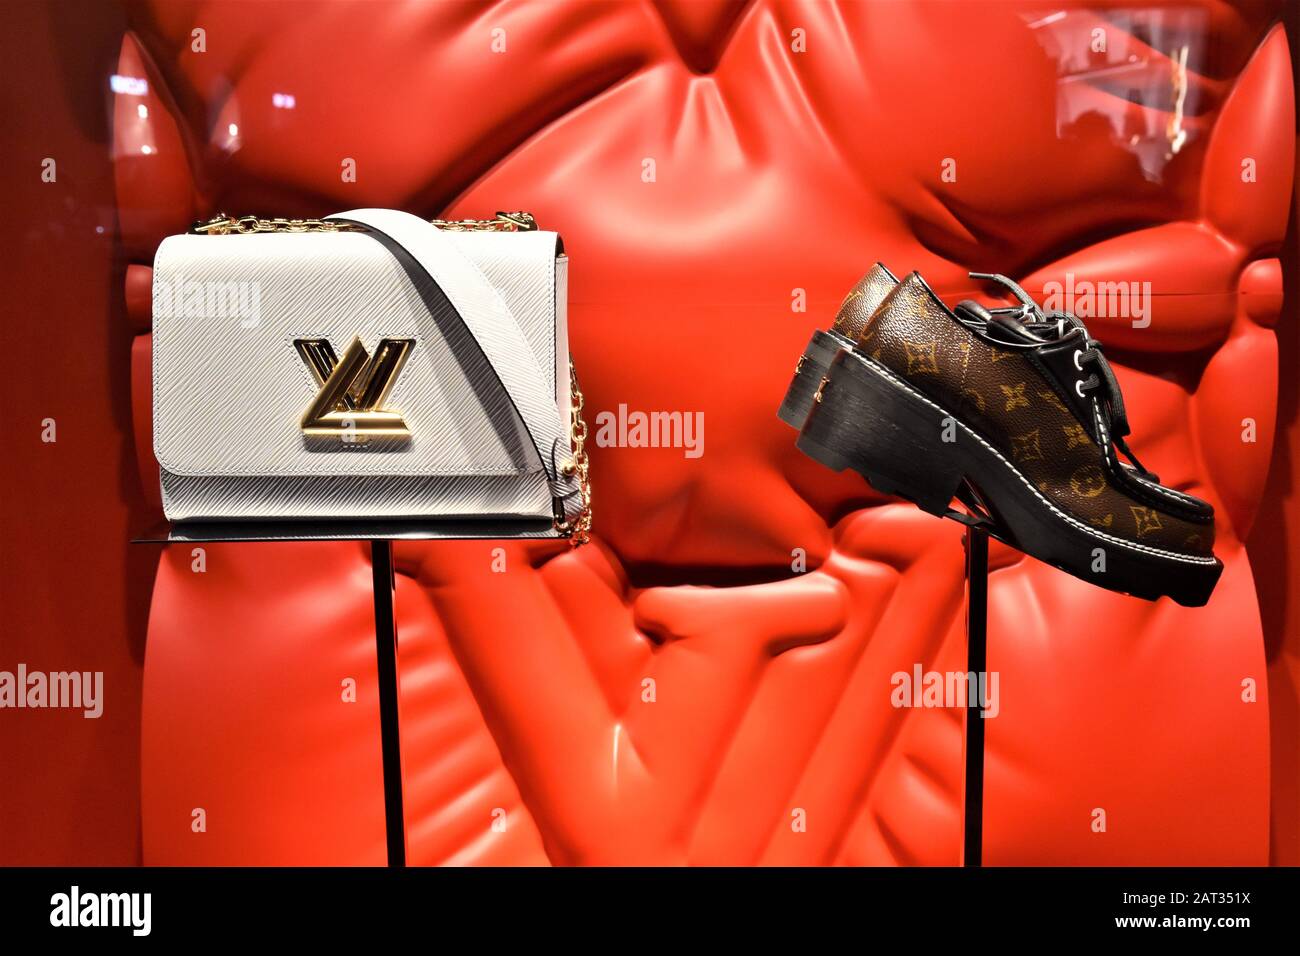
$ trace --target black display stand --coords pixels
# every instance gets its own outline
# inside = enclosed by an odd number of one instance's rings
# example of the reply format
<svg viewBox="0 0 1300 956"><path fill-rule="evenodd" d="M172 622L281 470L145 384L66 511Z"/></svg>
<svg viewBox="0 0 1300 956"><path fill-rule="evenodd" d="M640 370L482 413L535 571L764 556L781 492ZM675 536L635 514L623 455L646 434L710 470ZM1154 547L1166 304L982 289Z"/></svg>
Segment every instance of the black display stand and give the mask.
<svg viewBox="0 0 1300 956"><path fill-rule="evenodd" d="M973 699L968 691L965 719L963 844L962 863L966 868L982 866L982 836L985 733L980 696L977 692ZM965 532L967 675L975 680L986 671L987 655L988 560L989 537L986 530L968 525Z"/></svg>
<svg viewBox="0 0 1300 956"><path fill-rule="evenodd" d="M406 846L400 737L397 654L397 632L394 605L395 578L392 540L439 540L489 537L475 531L471 523L457 530L444 521L434 524L415 521L390 520L376 522L358 521L336 522L218 522L162 524L132 540L132 544L317 541L369 541L372 560L372 580L380 719L387 858L389 867L406 866ZM539 534L549 529L549 522L519 522L515 532ZM503 537L500 524L491 538Z"/></svg>
<svg viewBox="0 0 1300 956"><path fill-rule="evenodd" d="M397 649L397 633L394 606L395 582L391 539L375 539L370 542L373 572L372 582L375 618L376 656L379 696L387 855L389 867L402 867L406 866L406 852L398 690Z"/></svg>

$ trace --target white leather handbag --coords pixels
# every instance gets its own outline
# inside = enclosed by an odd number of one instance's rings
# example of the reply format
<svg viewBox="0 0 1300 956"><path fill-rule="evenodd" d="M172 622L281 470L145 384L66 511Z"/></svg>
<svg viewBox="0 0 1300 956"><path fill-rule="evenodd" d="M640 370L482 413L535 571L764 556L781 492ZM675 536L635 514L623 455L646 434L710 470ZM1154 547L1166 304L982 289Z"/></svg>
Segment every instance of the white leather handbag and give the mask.
<svg viewBox="0 0 1300 956"><path fill-rule="evenodd" d="M498 214L496 220L429 221L392 209L357 209L320 220L215 219L163 241L155 256L153 283L153 429L165 514L170 521L238 521L419 519L451 536L585 538L591 517L580 396L569 360L566 319L568 261L557 233L538 230L527 213Z"/></svg>

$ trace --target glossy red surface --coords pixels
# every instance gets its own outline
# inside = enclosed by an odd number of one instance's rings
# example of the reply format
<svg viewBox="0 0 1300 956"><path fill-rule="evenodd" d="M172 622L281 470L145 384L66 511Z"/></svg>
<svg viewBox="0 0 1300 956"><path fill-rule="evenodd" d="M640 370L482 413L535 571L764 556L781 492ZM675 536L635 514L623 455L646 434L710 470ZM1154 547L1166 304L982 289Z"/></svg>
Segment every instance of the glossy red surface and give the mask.
<svg viewBox="0 0 1300 956"><path fill-rule="evenodd" d="M945 296L979 294L966 270L1006 271L1037 292L1062 277L1151 282L1151 326L1100 317L1089 324L1116 357L1142 459L1166 480L1216 504L1224 577L1207 609L1114 596L998 547L990 597L990 667L1001 673L1001 710L987 728L986 861L995 864L1263 864L1269 855L1269 704L1259 606L1244 548L1267 476L1275 425L1279 264L1295 165L1293 86L1286 39L1268 7L1203 3L1061 11L1011 3L561 3L548 4L159 4L133 15L117 73L148 80L146 94L115 96L115 173L135 342L132 377L141 472L149 477L147 264L158 240L215 210L305 215L370 204L458 216L525 207L563 234L571 257L571 338L591 414L619 407L704 413L704 454L692 459L680 449L594 448L597 543L582 549L478 543L400 545L398 603L407 821L412 863L956 863L960 843L961 725L957 711L892 708L892 672L962 669L960 529L883 498L854 476L830 474L800 455L774 413L799 350L871 261L922 271ZM159 569L150 619L142 729L144 858L147 863L379 863L384 851L366 552L359 545L208 546L206 574L191 572L189 548L170 548ZM1170 51L1188 47L1181 119ZM1088 53L1093 29L1105 31L1107 53ZM193 808L206 808L207 833L191 832ZM340 181L342 159L356 159L357 182ZM206 29L207 52L191 52L193 27ZM1242 702L1244 679L1259 682L1259 702ZM340 699L344 679L358 681L357 703ZM1255 160L1257 182L1241 182L1245 157ZM1257 441L1242 442L1243 418L1255 420Z"/></svg>

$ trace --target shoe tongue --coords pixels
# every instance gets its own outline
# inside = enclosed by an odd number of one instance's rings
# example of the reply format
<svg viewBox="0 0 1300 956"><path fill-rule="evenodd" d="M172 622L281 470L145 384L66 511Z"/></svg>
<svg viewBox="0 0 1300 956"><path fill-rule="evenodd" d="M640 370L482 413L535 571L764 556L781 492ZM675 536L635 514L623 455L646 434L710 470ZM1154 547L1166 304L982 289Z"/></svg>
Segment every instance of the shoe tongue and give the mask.
<svg viewBox="0 0 1300 956"><path fill-rule="evenodd" d="M955 307L955 312L969 319L973 319L982 324L986 333L993 339L1008 342L1040 345L1049 343L1059 338L1062 331L1061 324L1032 320L1028 323L1022 321L1025 315L1024 310L1017 308L991 310L974 300L964 300Z"/></svg>
<svg viewBox="0 0 1300 956"><path fill-rule="evenodd" d="M861 335L869 319L883 301L898 283L894 276L880 263L876 263L858 282L843 301L833 323L833 330L855 342Z"/></svg>
<svg viewBox="0 0 1300 956"><path fill-rule="evenodd" d="M1055 325L1043 330L1048 332L1049 336L1040 335L1032 331L1017 319L1010 316L994 315L994 322L995 334L999 334L1007 340L1036 344L1042 344L1051 340L1050 333L1055 331Z"/></svg>

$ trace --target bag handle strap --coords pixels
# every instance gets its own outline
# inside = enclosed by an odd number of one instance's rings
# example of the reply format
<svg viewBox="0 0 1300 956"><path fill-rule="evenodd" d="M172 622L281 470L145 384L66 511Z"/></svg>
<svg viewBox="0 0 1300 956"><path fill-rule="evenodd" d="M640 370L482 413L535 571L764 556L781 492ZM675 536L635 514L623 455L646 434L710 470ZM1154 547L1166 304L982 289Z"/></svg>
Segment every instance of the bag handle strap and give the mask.
<svg viewBox="0 0 1300 956"><path fill-rule="evenodd" d="M557 510L557 519L564 519L565 504L580 490L576 475L566 468L571 452L568 429L533 351L508 306L482 272L445 234L419 217L398 210L368 208L351 210L326 217L326 221L355 223L362 226L400 259L403 252L444 294L488 362L529 437L545 473Z"/></svg>

